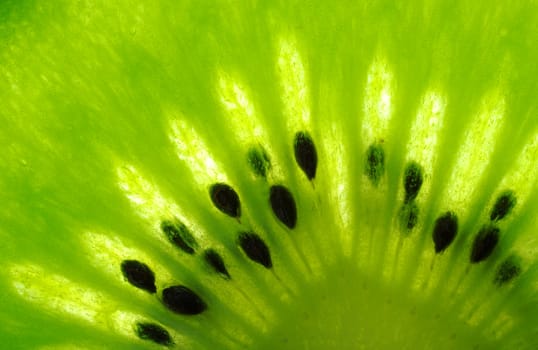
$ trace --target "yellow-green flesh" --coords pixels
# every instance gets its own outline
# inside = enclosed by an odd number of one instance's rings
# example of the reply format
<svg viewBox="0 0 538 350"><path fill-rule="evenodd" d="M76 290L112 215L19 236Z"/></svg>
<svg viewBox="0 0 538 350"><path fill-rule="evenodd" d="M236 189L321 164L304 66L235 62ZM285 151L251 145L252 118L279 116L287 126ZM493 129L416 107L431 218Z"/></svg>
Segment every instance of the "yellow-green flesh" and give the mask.
<svg viewBox="0 0 538 350"><path fill-rule="evenodd" d="M0 344L11 349L68 349L163 348L137 336L133 326L141 320L156 323L168 330L177 349L535 349L538 337L538 191L537 41L538 8L535 2L521 3L477 1L357 1L351 2L319 1L84 1L8 1L0 5L0 242ZM490 219L491 210L500 193L514 191L518 204L498 225L501 237L490 258L472 265L469 258L475 236ZM419 163L425 180L415 201L419 209L417 225L411 230L402 230L398 212L404 200L403 175L409 162ZM197 316L174 315L160 302L162 288L181 283L195 291L207 304L208 310ZM281 183L291 191L297 206L297 227L290 229L277 220L268 201L270 186ZM294 159L293 138L300 130L310 133L318 153L317 176L310 182ZM178 218L188 226L200 247L192 256L173 246L160 231L161 220ZM144 262L155 272L157 293L152 295L129 284L119 268L126 258ZM238 221L222 213L210 202L209 187L218 181L231 185L239 194L242 215ZM254 230L269 247L274 267L267 269L251 261L237 245L238 232ZM458 215L459 229L454 242L442 253L436 255L432 235L435 220L448 210ZM366 151L371 144L382 145L385 157L385 170L376 184L365 173ZM256 176L246 159L249 149L262 146L272 161L266 178ZM208 268L200 254L209 247L220 252L232 277L229 282ZM494 282L500 264L512 256L522 271L514 279L499 286Z"/></svg>

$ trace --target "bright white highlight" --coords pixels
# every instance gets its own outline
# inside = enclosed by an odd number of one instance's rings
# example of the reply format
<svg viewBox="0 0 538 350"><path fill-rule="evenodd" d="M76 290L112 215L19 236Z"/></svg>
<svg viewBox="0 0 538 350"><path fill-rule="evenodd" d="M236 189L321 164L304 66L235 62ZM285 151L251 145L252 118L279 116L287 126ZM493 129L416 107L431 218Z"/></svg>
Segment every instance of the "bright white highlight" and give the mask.
<svg viewBox="0 0 538 350"><path fill-rule="evenodd" d="M496 194L492 199L492 205L501 191L510 190L514 191L517 199L515 210L523 205L526 201L536 185L538 180L538 167L537 163L538 159L538 134L535 134L517 157L517 159L513 167L511 172L506 175L501 182L496 192Z"/></svg>
<svg viewBox="0 0 538 350"><path fill-rule="evenodd" d="M468 200L474 198L473 193L482 177L489 163L492 154L495 148L495 141L502 125L505 108L505 98L498 93L491 93L482 100L477 116L465 135L462 146L459 151L456 164L453 169L450 180L447 186L448 191L444 204L449 208L460 210L468 207Z"/></svg>
<svg viewBox="0 0 538 350"><path fill-rule="evenodd" d="M15 265L10 268L10 273L13 286L18 294L25 299L36 304L40 307L54 313L64 316L70 316L93 324L103 322L102 317L103 311L107 304L106 298L100 293L91 289L78 284L61 275L55 274L40 267L35 265Z"/></svg>
<svg viewBox="0 0 538 350"><path fill-rule="evenodd" d="M179 208L171 201L165 198L157 187L143 176L133 165L126 164L117 167L118 184L120 188L131 203L133 207L140 216L155 224L161 221L163 217L173 217L179 215Z"/></svg>
<svg viewBox="0 0 538 350"><path fill-rule="evenodd" d="M193 175L193 180L205 187L214 182L228 182L225 174L220 166L210 153L203 139L197 133L181 116L175 115L171 120L170 124L171 130L170 139L175 147L179 159L187 164Z"/></svg>
<svg viewBox="0 0 538 350"><path fill-rule="evenodd" d="M284 114L288 123L288 127L292 130L299 130L310 124L311 117L310 112L309 92L307 86L305 68L296 44L290 39L280 39L277 66L278 74L280 78L284 108Z"/></svg>
<svg viewBox="0 0 538 350"><path fill-rule="evenodd" d="M171 274L158 263L155 259L148 255L144 249L139 249L129 244L129 246L113 235L108 235L91 232L84 232L81 237L81 243L85 248L88 257L93 263L97 267L105 272L114 279L120 281L124 279L120 268L122 261L131 259L139 261L148 265L159 279L171 279Z"/></svg>
<svg viewBox="0 0 538 350"><path fill-rule="evenodd" d="M253 137L258 139L262 137L265 142L268 138L264 134L264 129L255 115L255 109L247 93L247 89L236 80L226 74L221 72L219 75L218 86L219 99L229 118L226 119L232 123L231 129L235 132L239 141L246 140L251 140Z"/></svg>
<svg viewBox="0 0 538 350"><path fill-rule="evenodd" d="M431 183L430 179L433 174L433 170L436 160L439 133L442 128L446 105L446 99L440 94L434 91L428 91L423 97L422 102L418 110L416 118L412 126L411 131L407 154L407 161L415 161L423 168L425 180L420 192L420 197L427 197L430 189Z"/></svg>
<svg viewBox="0 0 538 350"><path fill-rule="evenodd" d="M375 141L386 136L389 126L392 113L393 75L385 59L377 58L372 64L369 70L365 89L364 112L364 119L362 125L362 135L366 147Z"/></svg>
<svg viewBox="0 0 538 350"><path fill-rule="evenodd" d="M411 130L410 139L408 147L408 151L407 160L415 160L424 168L425 172L431 174L437 151L439 133L442 128L446 104L446 99L438 93L433 91L428 91L424 96Z"/></svg>

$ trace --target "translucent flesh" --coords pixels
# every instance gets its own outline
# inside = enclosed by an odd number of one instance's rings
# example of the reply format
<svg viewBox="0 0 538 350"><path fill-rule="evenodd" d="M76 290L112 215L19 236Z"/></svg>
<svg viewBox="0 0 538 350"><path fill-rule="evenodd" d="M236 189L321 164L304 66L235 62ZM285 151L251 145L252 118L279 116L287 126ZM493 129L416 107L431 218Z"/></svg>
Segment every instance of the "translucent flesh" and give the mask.
<svg viewBox="0 0 538 350"><path fill-rule="evenodd" d="M431 349L535 349L538 344L538 197L537 41L538 9L534 1L516 4L481 1L417 1L409 4L380 1L347 3L276 1L213 2L209 1L91 1L40 3L33 1L7 1L0 5L0 194L3 203L0 207L0 342L12 349L47 348L160 348L135 334L135 322L155 322L169 331L177 348L210 349L328 349ZM494 202L506 189L514 192L518 201L510 213L497 223L501 237L491 256L479 264L470 264L469 257L476 234L488 223ZM175 283L188 286L207 302L208 310L197 316L175 315L162 305L160 290ZM403 172L412 160L422 166L424 182L415 200L419 215L414 229L403 231L399 212L404 203ZM276 183L288 187L297 205L297 226L291 230L277 220L269 203L269 188ZM158 292L154 295L131 286L122 275L120 265L124 259L138 259L154 269ZM315 179L310 182L294 160L293 142L296 132L309 132L317 149L318 165ZM187 225L201 248L192 256L172 246L160 230L160 221L175 218ZM229 218L212 205L208 187L217 182L225 182L236 190L242 203L240 219ZM270 248L273 266L270 270L250 260L236 243L239 231L254 230ZM448 210L459 216L459 230L453 243L441 254L435 254L432 232L436 218ZM384 170L376 184L365 174L366 151L374 143L384 150ZM262 147L272 163L265 178L255 175L246 157L252 147ZM232 278L228 282L203 262L202 251L211 247L220 253ZM512 256L521 268L521 274L500 287L494 281L500 264Z"/></svg>

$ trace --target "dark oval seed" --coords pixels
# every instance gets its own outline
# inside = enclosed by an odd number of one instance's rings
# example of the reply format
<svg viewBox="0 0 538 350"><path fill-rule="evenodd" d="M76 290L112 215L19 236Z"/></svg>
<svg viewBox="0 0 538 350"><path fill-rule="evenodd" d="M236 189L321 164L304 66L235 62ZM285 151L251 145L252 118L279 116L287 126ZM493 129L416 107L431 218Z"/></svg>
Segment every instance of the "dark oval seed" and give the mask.
<svg viewBox="0 0 538 350"><path fill-rule="evenodd" d="M318 158L317 160L317 152L313 140L307 132L299 132L295 134L294 145L294 152L296 161L299 166L303 171L309 180L314 179L316 174Z"/></svg>
<svg viewBox="0 0 538 350"><path fill-rule="evenodd" d="M222 258L215 250L211 249L207 249L204 253L204 258L207 263L213 268L213 270L221 275L226 279L230 279L231 277L226 267Z"/></svg>
<svg viewBox="0 0 538 350"><path fill-rule="evenodd" d="M470 259L471 263L478 263L483 261L489 257L492 253L498 242L499 238L500 231L497 227L492 225L488 225L481 228L475 239L473 243Z"/></svg>
<svg viewBox="0 0 538 350"><path fill-rule="evenodd" d="M189 254L193 254L198 247L198 245L195 239L190 232L186 226L178 220L172 221L164 220L161 224L161 229L171 243L185 252Z"/></svg>
<svg viewBox="0 0 538 350"><path fill-rule="evenodd" d="M156 292L155 280L155 276L152 270L145 264L136 260L124 260L121 264L121 270L123 275L128 281L132 285L138 288L146 291L152 293Z"/></svg>
<svg viewBox="0 0 538 350"><path fill-rule="evenodd" d="M458 220L456 215L452 212L446 212L436 220L433 232L433 240L435 245L435 249L436 253L440 253L444 251L453 241L457 233L458 227Z"/></svg>
<svg viewBox="0 0 538 350"><path fill-rule="evenodd" d="M374 143L367 148L366 156L365 173L370 180L374 186L377 186L381 179L384 173L385 155L384 151L380 143Z"/></svg>
<svg viewBox="0 0 538 350"><path fill-rule="evenodd" d="M272 268L272 262L270 252L268 247L262 239L256 234L252 232L244 232L239 234L238 240L238 244L249 258L253 261L262 265L267 268Z"/></svg>
<svg viewBox="0 0 538 350"><path fill-rule="evenodd" d="M139 322L136 324L135 331L139 338L145 340L149 340L157 344L162 345L169 346L173 344L172 338L167 330L158 324L146 322Z"/></svg>
<svg viewBox="0 0 538 350"><path fill-rule="evenodd" d="M186 315L196 315L201 313L207 309L207 306L203 300L193 291L185 286L178 285L169 287L163 290L162 295L164 305L170 310L176 313Z"/></svg>
<svg viewBox="0 0 538 350"><path fill-rule="evenodd" d="M247 161L255 175L266 178L268 170L271 168L270 158L263 148L262 146L250 148L247 154Z"/></svg>
<svg viewBox="0 0 538 350"><path fill-rule="evenodd" d="M502 219L511 212L517 201L514 192L510 191L506 191L500 195L497 199L491 211L490 216L491 221L498 221Z"/></svg>
<svg viewBox="0 0 538 350"><path fill-rule="evenodd" d="M289 228L292 229L296 226L297 216L296 205L293 197L289 190L283 186L279 185L273 185L270 190L270 203L273 211L276 217L284 224Z"/></svg>
<svg viewBox="0 0 538 350"><path fill-rule="evenodd" d="M416 198L419 192L423 182L423 179L421 167L415 162L410 162L407 166L405 170L404 180L405 198L406 203Z"/></svg>
<svg viewBox="0 0 538 350"><path fill-rule="evenodd" d="M231 217L236 218L240 216L240 201L238 195L233 188L226 184L218 183L211 186L210 191L210 196L212 201L216 208L227 215Z"/></svg>
<svg viewBox="0 0 538 350"><path fill-rule="evenodd" d="M511 256L505 260L499 267L497 271L495 276L494 283L499 286L506 284L518 276L521 272L521 268L517 258L515 256Z"/></svg>

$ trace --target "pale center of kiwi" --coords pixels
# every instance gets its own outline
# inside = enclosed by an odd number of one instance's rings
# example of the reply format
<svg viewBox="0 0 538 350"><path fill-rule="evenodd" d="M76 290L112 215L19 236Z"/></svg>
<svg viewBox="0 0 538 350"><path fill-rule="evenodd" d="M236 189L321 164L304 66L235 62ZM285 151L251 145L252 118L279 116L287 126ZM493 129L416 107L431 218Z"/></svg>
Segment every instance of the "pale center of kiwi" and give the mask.
<svg viewBox="0 0 538 350"><path fill-rule="evenodd" d="M302 289L299 297L290 305L279 311L282 316L276 328L262 338L260 345L256 344L255 348L260 349L432 349L490 349L493 343L488 337L459 319L458 312L435 296L425 300L406 292L406 287L397 285L383 285L375 275L368 276L356 270L338 267L327 271L326 277L318 283L306 286ZM353 266L353 261L348 261L348 266Z"/></svg>

